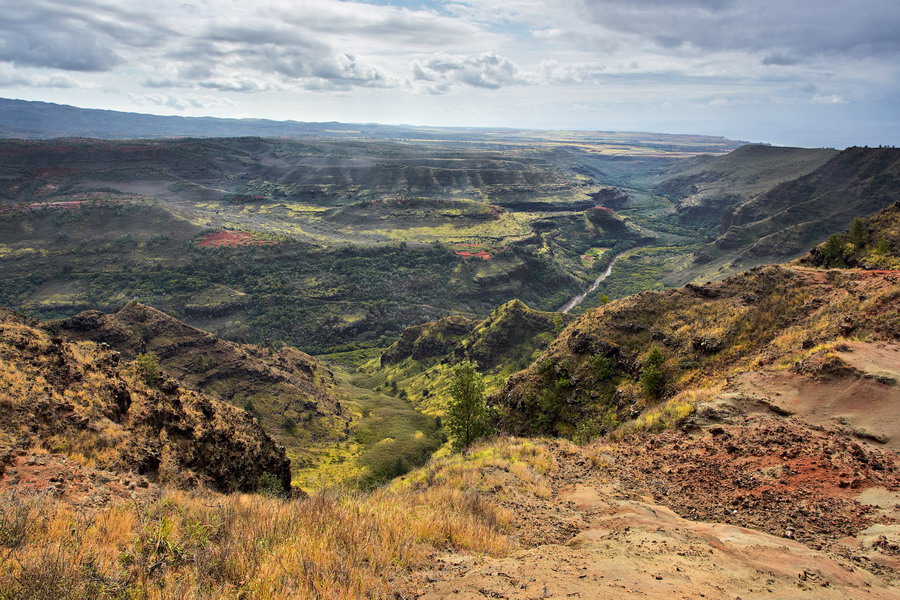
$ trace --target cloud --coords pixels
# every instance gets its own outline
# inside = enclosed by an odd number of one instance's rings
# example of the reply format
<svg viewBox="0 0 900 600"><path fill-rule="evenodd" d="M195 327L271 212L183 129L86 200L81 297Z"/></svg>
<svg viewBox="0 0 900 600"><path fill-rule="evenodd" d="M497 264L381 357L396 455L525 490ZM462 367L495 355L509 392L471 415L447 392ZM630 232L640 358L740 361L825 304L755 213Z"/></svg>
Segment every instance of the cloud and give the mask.
<svg viewBox="0 0 900 600"><path fill-rule="evenodd" d="M153 105L170 107L180 111L190 108L209 108L224 105L233 105L232 101L216 96L181 96L150 93L152 94L129 94L128 97L133 103L140 106Z"/></svg>
<svg viewBox="0 0 900 600"><path fill-rule="evenodd" d="M761 61L761 64L768 66L772 65L787 66L795 65L801 62L799 58L785 54L776 52L765 56Z"/></svg>
<svg viewBox="0 0 900 600"><path fill-rule="evenodd" d="M54 31L41 27L31 27L27 26L14 30L7 29L11 22L5 21L4 30L0 30L0 60L23 66L47 67L71 71L106 71L120 63L121 58L117 53L106 46L87 31L80 31L76 28L68 31Z"/></svg>
<svg viewBox="0 0 900 600"><path fill-rule="evenodd" d="M95 82L73 77L64 73L37 73L0 64L0 88L21 87L69 89L77 88L86 89L93 89L99 87Z"/></svg>
<svg viewBox="0 0 900 600"><path fill-rule="evenodd" d="M425 83L419 88L427 93L436 94L445 93L454 87L460 86L493 89L514 85L525 85L531 83L530 79L514 62L507 58L494 53L484 53L476 56L463 56L439 55L422 61L416 60L411 64L412 78L414 82Z"/></svg>
<svg viewBox="0 0 900 600"><path fill-rule="evenodd" d="M148 48L159 43L172 33L152 13L138 12L124 8L117 3L103 0L29 0L25 2L14 0L0 0L0 10L4 16L0 23L0 61L7 61L18 66L41 67L72 71L93 72L108 71L124 63L129 48Z"/></svg>
<svg viewBox="0 0 900 600"><path fill-rule="evenodd" d="M115 0L0 0L4 17L0 24L0 62L65 71L144 71L143 84L151 88L200 88L231 92L254 92L284 89L324 90L398 86L401 80L391 72L405 70L410 56L464 46L485 37L480 26L428 9L411 10L407 8L337 0L274 0L261 4L224 0L195 0L192 4L177 0L158 0L151 5L127 5Z"/></svg>
<svg viewBox="0 0 900 600"><path fill-rule="evenodd" d="M723 51L734 50L763 53L776 60L791 56L793 61L818 55L844 54L852 56L893 55L900 52L900 37L896 34L900 19L900 4L893 0L869 0L863 5L851 0L822 0L813 4L774 0L642 0L625 3L612 0L585 0L581 6L590 23L608 31L636 37L662 48L684 51ZM788 64L783 61L766 64Z"/></svg>
<svg viewBox="0 0 900 600"><path fill-rule="evenodd" d="M819 104L846 104L850 102L843 97L839 95L835 94L827 95L817 95L819 94L813 96L812 101Z"/></svg>

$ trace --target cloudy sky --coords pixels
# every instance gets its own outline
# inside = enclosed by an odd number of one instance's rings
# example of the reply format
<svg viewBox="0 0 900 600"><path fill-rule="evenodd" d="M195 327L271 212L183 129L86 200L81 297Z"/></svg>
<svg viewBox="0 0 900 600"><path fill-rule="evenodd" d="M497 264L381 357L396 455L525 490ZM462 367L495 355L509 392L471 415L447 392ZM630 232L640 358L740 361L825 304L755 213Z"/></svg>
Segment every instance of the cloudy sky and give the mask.
<svg viewBox="0 0 900 600"><path fill-rule="evenodd" d="M115 0L0 0L0 97L48 101L85 107L165 114L355 122L700 133L786 145L825 146L900 144L900 2L896 0L425 0L155 0L143 3Z"/></svg>

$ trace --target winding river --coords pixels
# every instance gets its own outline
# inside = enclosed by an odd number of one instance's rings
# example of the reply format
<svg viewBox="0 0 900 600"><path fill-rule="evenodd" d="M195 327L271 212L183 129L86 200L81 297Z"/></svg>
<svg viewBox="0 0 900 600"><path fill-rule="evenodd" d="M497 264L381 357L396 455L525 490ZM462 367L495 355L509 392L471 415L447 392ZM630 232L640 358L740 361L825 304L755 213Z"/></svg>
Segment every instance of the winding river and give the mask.
<svg viewBox="0 0 900 600"><path fill-rule="evenodd" d="M621 258L637 249L633 248L622 252L613 257L613 258L605 271L601 274L598 277L586 291L581 294L575 296L568 301L556 311L562 313L567 313L582 302L589 294L596 290L599 285L610 275L616 262Z"/></svg>

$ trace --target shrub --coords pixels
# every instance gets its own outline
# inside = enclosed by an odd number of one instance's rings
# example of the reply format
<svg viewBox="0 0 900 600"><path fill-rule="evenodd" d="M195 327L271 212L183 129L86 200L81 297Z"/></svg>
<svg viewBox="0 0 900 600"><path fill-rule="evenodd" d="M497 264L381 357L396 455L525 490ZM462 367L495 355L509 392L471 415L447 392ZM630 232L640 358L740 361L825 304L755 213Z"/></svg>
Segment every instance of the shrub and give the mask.
<svg viewBox="0 0 900 600"><path fill-rule="evenodd" d="M295 434L296 430L297 424L295 419L291 417L286 417L283 421L281 426L287 433L291 434Z"/></svg>
<svg viewBox="0 0 900 600"><path fill-rule="evenodd" d="M158 356L154 352L137 354L134 362L136 371L143 381L149 385L156 383L159 379L161 374Z"/></svg>
<svg viewBox="0 0 900 600"><path fill-rule="evenodd" d="M614 373L614 368L612 362L607 357L600 354L598 354L591 357L589 361L590 370L598 380L603 381L607 380L613 377Z"/></svg>
<svg viewBox="0 0 900 600"><path fill-rule="evenodd" d="M861 218L857 217L852 222L849 231L849 238L856 248L862 248L868 243L868 231L864 222Z"/></svg>
<svg viewBox="0 0 900 600"><path fill-rule="evenodd" d="M285 498L286 494L278 477L272 473L264 472L261 476L257 488L257 493L273 498Z"/></svg>
<svg viewBox="0 0 900 600"><path fill-rule="evenodd" d="M658 399L665 383L665 378L664 365L665 357L661 350L655 345L651 347L643 366L639 380L642 390L646 396L654 400Z"/></svg>
<svg viewBox="0 0 900 600"><path fill-rule="evenodd" d="M845 267L846 245L841 234L832 234L822 247L822 252L827 259L827 266L832 267Z"/></svg>

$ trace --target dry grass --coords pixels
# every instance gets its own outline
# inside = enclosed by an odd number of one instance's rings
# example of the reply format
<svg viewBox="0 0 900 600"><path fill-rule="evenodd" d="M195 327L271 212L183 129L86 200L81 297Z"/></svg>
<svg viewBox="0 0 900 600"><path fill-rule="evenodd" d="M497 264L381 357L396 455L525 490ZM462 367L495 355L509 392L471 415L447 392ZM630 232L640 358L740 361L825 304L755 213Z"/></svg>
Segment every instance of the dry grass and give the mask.
<svg viewBox="0 0 900 600"><path fill-rule="evenodd" d="M725 386L725 382L720 382L715 385L706 388L686 390L655 406L646 410L634 420L627 422L613 432L611 438L616 439L622 439L630 435L648 432L658 432L678 426L695 411L697 404L712 398L721 393Z"/></svg>
<svg viewBox="0 0 900 600"><path fill-rule="evenodd" d="M467 490L489 494L498 499L519 494L525 494L542 498L550 498L551 490L545 474L555 467L555 460L550 452L542 445L523 439L507 437L493 439L488 445L478 445L463 454L455 454L434 459L427 465L394 482L392 490L428 489L434 486L462 491ZM501 525L510 520L512 515L501 515Z"/></svg>
<svg viewBox="0 0 900 600"><path fill-rule="evenodd" d="M448 486L436 485L414 490L382 490L369 495L322 496L289 502L259 496L167 491L159 500L146 504L110 506L86 514L51 498L0 497L0 599L37 598L60 600L79 598L245 598L278 599L314 598L345 599L393 597L413 569L426 565L436 552L451 549L499 555L510 547L501 531L502 519L480 495Z"/></svg>

